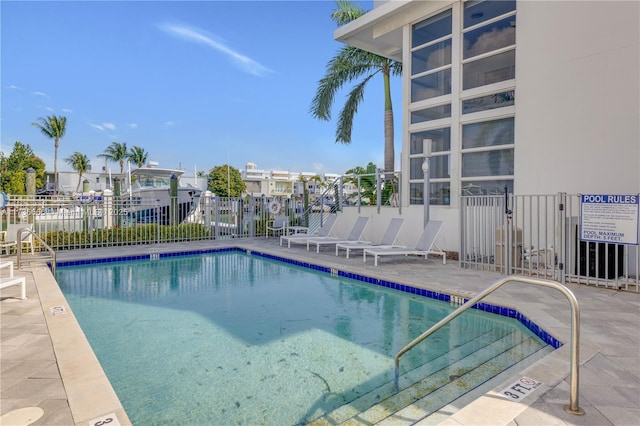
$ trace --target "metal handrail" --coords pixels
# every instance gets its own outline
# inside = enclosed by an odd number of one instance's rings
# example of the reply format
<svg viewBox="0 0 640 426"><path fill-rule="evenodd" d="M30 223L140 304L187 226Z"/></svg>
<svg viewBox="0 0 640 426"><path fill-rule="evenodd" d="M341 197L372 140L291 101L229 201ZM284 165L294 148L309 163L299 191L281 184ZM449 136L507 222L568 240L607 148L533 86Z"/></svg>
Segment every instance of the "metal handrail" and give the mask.
<svg viewBox="0 0 640 426"><path fill-rule="evenodd" d="M584 414L584 410L578 406L579 376L578 366L579 358L579 306L577 300L572 292L562 284L548 280L509 276L498 281L471 299L416 338L400 350L395 357L395 374L394 383L396 393L399 389L399 365L400 357L438 330L465 311L471 308L487 296L492 293L507 282L519 282L525 284L537 285L552 288L560 291L566 296L570 303L572 312L571 333L570 374L570 404L564 407L567 412L573 414L580 415Z"/></svg>
<svg viewBox="0 0 640 426"><path fill-rule="evenodd" d="M35 239L39 241L42 246L51 254L52 262L52 267L51 265L52 272L55 276L56 268L56 255L54 250L45 242L40 237L40 236L31 229L26 227L22 227L17 230L16 241L21 242L23 232L30 233ZM17 248L17 269L20 269L22 248L20 244Z"/></svg>

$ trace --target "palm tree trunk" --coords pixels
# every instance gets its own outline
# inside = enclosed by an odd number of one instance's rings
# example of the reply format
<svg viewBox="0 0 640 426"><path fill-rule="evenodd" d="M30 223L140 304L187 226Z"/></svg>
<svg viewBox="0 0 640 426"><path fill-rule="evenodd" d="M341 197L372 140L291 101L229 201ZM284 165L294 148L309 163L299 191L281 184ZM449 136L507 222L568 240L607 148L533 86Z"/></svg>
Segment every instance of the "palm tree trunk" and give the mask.
<svg viewBox="0 0 640 426"><path fill-rule="evenodd" d="M54 195L58 195L58 179L57 164L57 160L59 143L59 139L57 138L56 137L54 144Z"/></svg>
<svg viewBox="0 0 640 426"><path fill-rule="evenodd" d="M394 125L392 104L390 86L390 77L389 70L383 70L383 77L385 96L384 128L385 141L384 152L384 168L385 172L394 172Z"/></svg>

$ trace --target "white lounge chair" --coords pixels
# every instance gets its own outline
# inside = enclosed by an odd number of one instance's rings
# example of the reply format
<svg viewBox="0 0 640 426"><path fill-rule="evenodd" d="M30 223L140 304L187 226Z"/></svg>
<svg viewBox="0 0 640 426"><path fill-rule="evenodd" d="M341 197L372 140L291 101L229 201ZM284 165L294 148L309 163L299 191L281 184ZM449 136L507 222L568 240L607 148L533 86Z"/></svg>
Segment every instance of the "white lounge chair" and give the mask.
<svg viewBox="0 0 640 426"><path fill-rule="evenodd" d="M336 244L336 256L339 256L339 249L343 249L346 250L346 258L349 258L350 251L357 250L362 250L369 247L384 248L399 246L397 243L397 238L404 220L403 218L392 218L383 236L377 245L367 241L344 242Z"/></svg>
<svg viewBox="0 0 640 426"><path fill-rule="evenodd" d="M30 249L32 255L34 252L34 248L33 237L30 232L22 232L21 236L21 240L18 245L17 236L18 229L25 228L30 230L33 229L31 224L8 224L7 228L2 246L3 249L8 249L13 246L16 246L17 249L22 250L25 248Z"/></svg>
<svg viewBox="0 0 640 426"><path fill-rule="evenodd" d="M286 235L288 232L289 220L288 216L278 215L273 219L272 223L267 225L266 230L266 237L270 236L269 235L269 231L271 231L275 237L278 232L282 235Z"/></svg>
<svg viewBox="0 0 640 426"><path fill-rule="evenodd" d="M403 255L415 255L427 257L430 254L442 256L443 264L446 264L446 253L437 247L435 242L442 225L442 221L429 221L424 229L422 234L414 248L404 247L377 247L365 248L363 251L363 260L365 263L367 254L374 256L374 265L377 266L378 262L378 257L382 256Z"/></svg>
<svg viewBox="0 0 640 426"><path fill-rule="evenodd" d="M21 286L21 294L20 299L26 299L26 279L23 277L14 277L14 270L12 261L6 261L4 262L0 262L0 269L7 268L9 269L9 277L0 277L0 290L11 286Z"/></svg>
<svg viewBox="0 0 640 426"><path fill-rule="evenodd" d="M328 245L334 245L339 243L354 242L359 241L370 218L368 217L358 217L355 222L352 229L346 239L342 238L326 236L328 237L311 237L307 238L307 250L309 250L311 245L316 245L316 252L319 252L321 246Z"/></svg>
<svg viewBox="0 0 640 426"><path fill-rule="evenodd" d="M300 233L291 235L284 235L280 237L280 244L282 247L283 241L286 241L289 249L291 247L291 243L306 244L307 239L312 236L325 237L330 236L331 231L335 223L337 216L336 214L330 214L326 216L321 227L317 231L317 233L310 235L304 233Z"/></svg>

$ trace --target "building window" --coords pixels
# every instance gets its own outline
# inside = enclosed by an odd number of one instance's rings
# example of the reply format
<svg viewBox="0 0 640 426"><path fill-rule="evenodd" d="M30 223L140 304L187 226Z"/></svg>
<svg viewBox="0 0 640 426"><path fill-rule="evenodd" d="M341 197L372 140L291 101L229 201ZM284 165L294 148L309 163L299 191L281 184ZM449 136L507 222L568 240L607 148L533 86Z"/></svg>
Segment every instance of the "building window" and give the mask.
<svg viewBox="0 0 640 426"><path fill-rule="evenodd" d="M445 118L451 117L451 104L447 104L411 112L411 124L413 124Z"/></svg>
<svg viewBox="0 0 640 426"><path fill-rule="evenodd" d="M415 102L433 98L451 93L451 73L452 53L451 49L452 39L452 20L451 9L441 13L412 26L411 81L411 102Z"/></svg>
<svg viewBox="0 0 640 426"><path fill-rule="evenodd" d="M422 166L424 159L423 147L425 139L431 139L431 155L429 165L430 189L430 204L437 205L450 205L450 156L451 142L450 137L451 133L449 127L443 128L412 133L410 144L410 168L409 172L410 176L410 204L424 204L424 174L422 170Z"/></svg>
<svg viewBox="0 0 640 426"><path fill-rule="evenodd" d="M515 93L514 89L509 91L491 94L462 101L462 114L466 114L489 110L515 105Z"/></svg>
<svg viewBox="0 0 640 426"><path fill-rule="evenodd" d="M515 79L515 54L516 30L515 1L469 1L464 3L464 20L462 56L463 64L463 90L508 80Z"/></svg>
<svg viewBox="0 0 640 426"><path fill-rule="evenodd" d="M453 3L451 8L412 25L408 68L411 74L409 88L409 147L408 164L409 204L423 204L427 195L431 205L450 205L452 196L503 193L505 185L512 192L514 179L514 145L516 25L516 0L488 1L467 0ZM429 194L424 194L424 177L422 172L424 139L432 139ZM452 178L456 180L460 193L450 194Z"/></svg>
<svg viewBox="0 0 640 426"><path fill-rule="evenodd" d="M503 187L507 186L512 190L513 186L514 164L514 117L507 118L462 125L461 164L461 183L462 195L471 195L490 194L501 193Z"/></svg>

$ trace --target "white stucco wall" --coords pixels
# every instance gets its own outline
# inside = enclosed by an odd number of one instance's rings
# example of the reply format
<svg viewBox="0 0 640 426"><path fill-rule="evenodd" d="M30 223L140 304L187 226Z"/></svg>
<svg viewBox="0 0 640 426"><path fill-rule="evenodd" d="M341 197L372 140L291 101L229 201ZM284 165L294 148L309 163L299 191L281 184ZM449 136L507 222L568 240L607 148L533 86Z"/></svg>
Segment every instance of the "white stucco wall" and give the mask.
<svg viewBox="0 0 640 426"><path fill-rule="evenodd" d="M521 194L556 193L636 193L640 191L640 71L639 64L640 42L640 3L635 1L560 1L538 2L522 1L517 5L516 109L515 192Z"/></svg>

